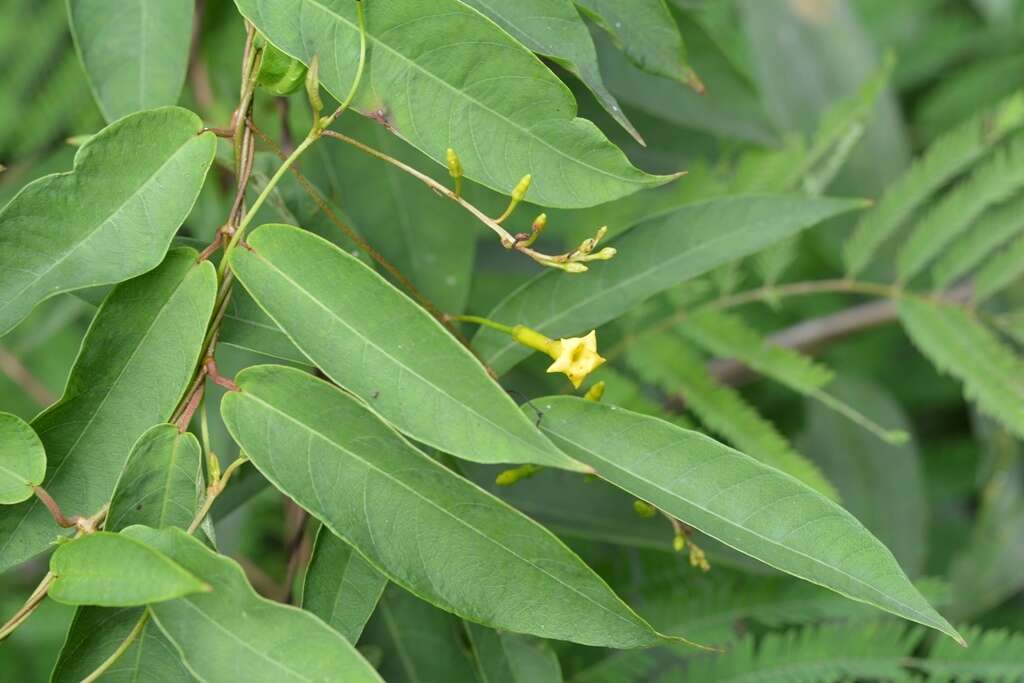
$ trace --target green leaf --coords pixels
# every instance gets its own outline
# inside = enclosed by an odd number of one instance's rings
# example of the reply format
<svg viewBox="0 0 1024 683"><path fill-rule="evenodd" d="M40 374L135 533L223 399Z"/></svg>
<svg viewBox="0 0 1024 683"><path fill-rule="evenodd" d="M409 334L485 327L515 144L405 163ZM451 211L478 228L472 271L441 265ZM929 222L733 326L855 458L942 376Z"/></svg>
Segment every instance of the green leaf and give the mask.
<svg viewBox="0 0 1024 683"><path fill-rule="evenodd" d="M965 234L948 248L938 260L933 269L934 286L939 289L947 288L966 275L980 264L994 251L1018 234L1024 234L1024 194L1018 197L987 211Z"/></svg>
<svg viewBox="0 0 1024 683"><path fill-rule="evenodd" d="M559 661L555 653L548 644L531 637L496 631L473 623L463 622L480 678L484 683L562 683L563 678Z"/></svg>
<svg viewBox="0 0 1024 683"><path fill-rule="evenodd" d="M917 448L912 441L897 445L878 442L873 436L819 403L808 401L805 408L805 429L797 442L798 448L820 466L830 481L835 483L844 506L888 547L909 575L915 578L923 570L928 544L928 505L923 471ZM890 394L877 385L855 377L840 376L833 386L836 397L876 420L910 432L910 422L901 407Z"/></svg>
<svg viewBox="0 0 1024 683"><path fill-rule="evenodd" d="M135 444L117 482L106 518L105 529L117 531L136 524L160 528L171 526L187 528L195 515L204 488L202 471L203 459L199 442L193 434L180 432L176 425L164 423L154 426L143 434Z"/></svg>
<svg viewBox="0 0 1024 683"><path fill-rule="evenodd" d="M320 379L290 368L263 366L246 369L235 378L241 391L227 394L222 401L222 414L229 431L265 477L352 546L393 582L439 607L473 621L498 628L588 644L627 648L657 645L661 637L621 602L602 580L550 532L417 450L356 399Z"/></svg>
<svg viewBox="0 0 1024 683"><path fill-rule="evenodd" d="M387 579L348 544L322 526L318 531L309 565L306 572L302 594L302 608L316 615L352 643L356 643L375 608L387 583Z"/></svg>
<svg viewBox="0 0 1024 683"><path fill-rule="evenodd" d="M615 0L575 0L581 10L607 32L619 49L623 50L630 60L645 71L687 84L701 91L703 86L695 73L687 62L685 47L678 27L664 0L633 0L627 5Z"/></svg>
<svg viewBox="0 0 1024 683"><path fill-rule="evenodd" d="M982 268L978 272L975 281L974 296L977 303L988 299L1010 285L1024 274L1024 234L1009 244L1006 249L998 253Z"/></svg>
<svg viewBox="0 0 1024 683"><path fill-rule="evenodd" d="M1020 677L1021 663L1024 659L1024 633L1001 629L983 630L979 626L965 628L965 635L971 647L963 648L944 640L936 642L926 658L916 660L914 664L928 672L936 680L948 680L1011 681Z"/></svg>
<svg viewBox="0 0 1024 683"><path fill-rule="evenodd" d="M61 544L50 558L50 572L56 577L48 592L50 598L66 604L123 607L143 605L175 599L192 593L212 590L209 586L162 553L140 540L117 533L100 531Z"/></svg>
<svg viewBox="0 0 1024 683"><path fill-rule="evenodd" d="M484 462L530 462L574 469L580 467L542 436L466 348L457 342L435 319L358 260L319 237L290 226L266 224L248 237L248 248L234 249L230 258L232 269L252 296L303 353L336 382L363 399L400 430L422 442L459 457Z"/></svg>
<svg viewBox="0 0 1024 683"><path fill-rule="evenodd" d="M98 668L123 643L144 613L145 607L114 608L80 607L75 614L56 665L50 678L50 683L79 683ZM152 620L148 620L135 641L101 680L105 683L145 681L158 681L162 683L193 683L194 679L171 644Z"/></svg>
<svg viewBox="0 0 1024 683"><path fill-rule="evenodd" d="M214 588L211 592L194 594L175 600L150 605L148 609L159 627L175 646L186 665L196 678L206 681L242 681L271 683L325 681L380 682L381 678L346 640L313 615L293 607L259 597L247 581L243 570L236 562L214 552L179 528L155 529L133 525L124 534L145 542L161 551Z"/></svg>
<svg viewBox="0 0 1024 683"><path fill-rule="evenodd" d="M45 487L67 514L92 515L109 499L119 473L135 441L150 427L167 420L184 392L196 366L216 294L215 270L210 262L196 263L196 252L190 249L173 249L158 269L117 286L102 304L84 340L61 400L32 422L49 455ZM0 511L0 569L8 568L46 549L56 532L51 516L43 506L32 500Z"/></svg>
<svg viewBox="0 0 1024 683"><path fill-rule="evenodd" d="M107 531L118 531L135 524L144 524L155 528L188 526L197 511L202 485L202 454L197 439L191 433L180 433L173 424L159 424L145 432L135 444L115 488L105 524ZM144 613L144 608L117 609L85 606L77 610L51 679L53 683L77 683L99 667L124 641ZM120 658L115 669L119 675L132 680L193 681L171 644L152 621L148 620L139 635Z"/></svg>
<svg viewBox="0 0 1024 683"><path fill-rule="evenodd" d="M73 171L45 176L26 186L0 212L0 336L7 332L42 301L61 292L118 282L151 270L162 261L172 236L192 209L213 158L216 137L210 132L198 134L203 125L198 116L184 109L170 107L131 115L105 128L77 151Z"/></svg>
<svg viewBox="0 0 1024 683"><path fill-rule="evenodd" d="M10 505L24 501L33 496L33 487L42 483L46 469L46 455L43 445L35 431L19 417L5 412L0 412L0 505Z"/></svg>
<svg viewBox="0 0 1024 683"><path fill-rule="evenodd" d="M114 6L104 0L67 0L71 32L97 102L106 120L111 122L131 113L177 103L188 65L194 6L189 0L123 0Z"/></svg>
<svg viewBox="0 0 1024 683"><path fill-rule="evenodd" d="M218 343L256 352L268 357L309 366L311 362L302 352L298 350L288 337L260 307L244 289L236 288L232 291L223 320Z"/></svg>
<svg viewBox="0 0 1024 683"><path fill-rule="evenodd" d="M908 170L895 180L872 209L864 213L853 234L844 247L844 260L850 276L858 274L869 264L879 248L891 237L927 198L969 167L1010 132L1024 124L1024 95L1018 94L1004 102L995 110L973 118L950 131L930 145L924 154Z"/></svg>
<svg viewBox="0 0 1024 683"><path fill-rule="evenodd" d="M787 438L736 390L717 381L708 370L704 359L679 339L671 335L651 335L637 339L627 352L627 361L639 376L671 395L681 395L687 406L710 431L720 435L750 456L797 479L831 499L839 500L834 486L811 461L793 449Z"/></svg>
<svg viewBox="0 0 1024 683"><path fill-rule="evenodd" d="M526 173L534 177L526 200L545 206L572 208L590 206L667 182L676 176L652 176L633 167L622 153L589 121L575 117L576 104L569 89L530 52L486 17L456 0L391 0L386 3L366 3L367 62L354 104L355 109L376 119L443 166L447 148L457 151L467 177L508 195ZM239 10L279 48L308 64L314 55L320 54L320 78L325 88L341 100L350 89L360 52L356 4L348 0L236 0Z"/></svg>
<svg viewBox="0 0 1024 683"><path fill-rule="evenodd" d="M641 144L645 143L602 80L597 54L590 33L571 0L519 0L514 3L503 3L499 0L463 0L468 4L487 16L533 52L547 57L569 71L583 82L610 116Z"/></svg>
<svg viewBox="0 0 1024 683"><path fill-rule="evenodd" d="M379 606L367 627L362 643L380 649L382 654L380 673L390 683L424 683L437 681L447 683L481 683L468 648L464 643L465 635L462 624L459 619L434 607L392 584L384 593Z"/></svg>
<svg viewBox="0 0 1024 683"><path fill-rule="evenodd" d="M963 382L966 396L977 402L981 411L995 418L1019 437L1024 436L1024 362L993 333L959 306L927 302L907 297L900 305L900 319L911 340L935 366Z"/></svg>
<svg viewBox="0 0 1024 683"><path fill-rule="evenodd" d="M582 275L548 271L536 277L505 298L487 317L505 324L523 324L551 337L563 337L585 332L617 317L651 296L704 273L725 262L741 258L829 218L862 206L858 201L827 198L812 199L781 196L746 196L725 198L689 205L635 226L609 243L619 251L613 260L595 265L588 273ZM473 338L473 346L485 362L500 375L530 355L530 351L502 333L482 327Z"/></svg>
<svg viewBox="0 0 1024 683"><path fill-rule="evenodd" d="M726 544L783 571L938 630L962 642L958 632L930 606L910 582L889 550L843 508L796 480L703 435L615 407L571 397L548 397L534 401L545 412L541 426L560 446L594 468L600 476Z"/></svg>
<svg viewBox="0 0 1024 683"><path fill-rule="evenodd" d="M992 157L977 167L968 178L934 204L913 227L897 258L898 274L902 281L910 280L958 236L968 229L987 208L1011 197L1024 186L1024 134L1020 134L996 151Z"/></svg>

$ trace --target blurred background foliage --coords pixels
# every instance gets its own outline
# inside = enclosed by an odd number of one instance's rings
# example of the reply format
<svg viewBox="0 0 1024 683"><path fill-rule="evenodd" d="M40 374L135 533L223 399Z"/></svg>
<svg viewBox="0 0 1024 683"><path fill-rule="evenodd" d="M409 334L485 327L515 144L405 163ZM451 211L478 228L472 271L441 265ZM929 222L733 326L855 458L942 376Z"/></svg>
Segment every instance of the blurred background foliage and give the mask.
<svg viewBox="0 0 1024 683"><path fill-rule="evenodd" d="M581 109L646 171L690 171L677 183L605 206L552 213L547 238L575 244L601 222L618 232L646 216L699 198L744 191L805 191L876 199L936 140L1024 87L1024 2L1015 0L676 0L669 3L693 68L708 89L705 94L634 66L602 29L592 27L604 80L648 145L634 141L571 74L552 65L574 90ZM715 350L676 335L680 367L655 366L629 349L598 375L608 382L607 400L706 429L733 443L756 438L762 448L792 449L815 462L849 509L891 548L909 574L950 619L991 631L967 637L1003 664L989 680L1006 680L1007 662L1024 663L1024 458L1020 440L966 403L959 383L935 370L894 323L838 337L815 349L819 361L839 373L829 392L884 427L908 431L910 442L891 445L807 396L759 376L705 378L700 371ZM637 516L628 495L564 472L544 472L505 490L493 486L494 469L466 463L463 471L558 532L659 630L734 648L716 663L687 649L617 653L554 642L565 679L582 683L651 680L731 680L784 663L797 668L792 680L829 680L827 665L841 655L885 660L873 676L885 680L908 674L893 663L923 650L921 633L814 586L780 576L706 542L712 570L702 574L673 549L666 521ZM441 311L486 314L508 292L537 272L528 260L510 258L464 214L396 171L342 146L318 145L299 165L321 198L314 202L296 180L288 179L263 210L268 221L293 219L371 259L362 239L410 278L423 297ZM69 35L63 1L0 0L0 164L0 204L34 177L70 168L77 136L90 135L103 125ZM855 214L818 227L791 243L655 298L599 332L605 348L627 347L633 333L691 302L784 281L842 277L844 246L857 220ZM0 409L30 418L59 395L95 306L89 296L62 295L48 300L0 343ZM281 598L298 572L287 561L313 530L250 470L215 507L221 550L242 561L258 591ZM232 2L207 0L198 4L203 38L181 100L212 125L225 125L236 100L244 29ZM51 602L0 649L3 680L46 680L73 610ZM763 335L846 309L857 301L843 292L744 307L744 322ZM180 238L209 242L230 202L230 174L214 172ZM306 123L305 104L259 95L254 117L264 132L285 148ZM340 128L445 180L443 171L368 120L352 116ZM1024 342L1024 288L1019 277L989 302L1017 343ZM509 373L507 387L518 397L562 391L534 358ZM405 610L407 635L443 632L446 615L403 605L411 597L388 593L384 607ZM247 330L239 328L220 346L219 363L227 374L264 358L245 348ZM13 613L39 568L32 565L0 577L0 610ZM396 637L378 614L367 633L367 648L385 658ZM896 250L881 249L862 278L891 281ZM265 145L256 165L255 185L274 168L274 150ZM466 193L482 207L500 207L503 199L472 185ZM233 448L221 425L214 424L215 450L231 460ZM817 171L786 181L809 157ZM815 141L831 135L826 152L814 160ZM941 642L931 652L956 660Z"/></svg>

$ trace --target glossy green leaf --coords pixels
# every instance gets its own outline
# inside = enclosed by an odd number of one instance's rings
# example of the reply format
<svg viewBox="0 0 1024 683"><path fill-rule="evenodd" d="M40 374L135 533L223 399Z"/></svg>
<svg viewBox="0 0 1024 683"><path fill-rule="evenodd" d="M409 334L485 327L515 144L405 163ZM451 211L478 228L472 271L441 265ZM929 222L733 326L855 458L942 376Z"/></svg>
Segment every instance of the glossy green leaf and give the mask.
<svg viewBox="0 0 1024 683"><path fill-rule="evenodd" d="M491 19L521 43L537 54L547 57L575 75L585 84L608 114L642 145L643 140L603 82L593 41L587 27L571 0L520 0L510 3L493 0L462 0Z"/></svg>
<svg viewBox="0 0 1024 683"><path fill-rule="evenodd" d="M46 449L49 463L44 486L67 514L92 515L110 498L116 479L135 441L149 428L168 419L185 390L200 355L202 340L212 311L216 292L215 272L211 263L196 264L196 253L190 249L174 249L157 270L117 286L105 300L86 335L61 400L32 421ZM57 531L48 511L34 500L0 510L0 569L8 568L46 549Z"/></svg>
<svg viewBox="0 0 1024 683"><path fill-rule="evenodd" d="M71 32L97 102L107 121L113 121L131 113L176 103L185 79L191 42L194 5L190 0L120 0L115 4L102 0L67 0Z"/></svg>
<svg viewBox="0 0 1024 683"><path fill-rule="evenodd" d="M116 485L107 515L105 529L118 531L130 525L141 524L157 528L172 526L187 528L196 514L203 489L202 452L198 441L193 434L180 432L174 424L159 424L145 432L135 444Z"/></svg>
<svg viewBox="0 0 1024 683"><path fill-rule="evenodd" d="M119 607L137 606L169 600L197 592L210 591L210 586L157 550L140 540L112 532L100 531L61 544L50 558L50 572L56 577L48 592L49 598L68 604Z"/></svg>
<svg viewBox="0 0 1024 683"><path fill-rule="evenodd" d="M619 252L612 260L596 264L583 275L551 271L543 273L509 295L487 317L505 324L524 324L551 337L573 336L614 319L651 296L710 270L716 266L746 256L835 215L861 206L854 200L776 196L745 196L725 198L689 205L636 226L610 242ZM508 336L485 327L474 336L473 345L486 363L498 373L505 372L531 353Z"/></svg>
<svg viewBox="0 0 1024 683"><path fill-rule="evenodd" d="M448 147L458 152L466 176L500 192L510 193L523 175L532 174L533 178L527 200L544 206L573 208L597 204L669 181L675 176L652 176L633 167L620 150L610 143L592 122L575 117L576 104L569 89L527 49L477 11L456 0L391 0L385 3L365 3L368 51L365 73L354 103L356 110L373 117L443 166ZM350 90L358 59L359 35L355 4L349 0L235 0L241 12L279 48L306 63L319 53L321 82L339 100Z"/></svg>
<svg viewBox="0 0 1024 683"><path fill-rule="evenodd" d="M203 124L197 115L183 109L171 107L134 114L106 127L78 150L73 171L45 176L26 186L0 212L0 336L24 318L36 304L61 292L118 282L151 270L161 262L172 237L193 206L213 158L216 137L211 133L198 134Z"/></svg>
<svg viewBox="0 0 1024 683"><path fill-rule="evenodd" d="M227 394L222 401L222 414L230 432L255 465L277 487L351 545L392 581L439 607L473 621L498 628L588 644L627 648L657 645L661 637L619 600L603 581L550 532L417 450L356 399L327 383L295 369L261 365L244 371L235 378L241 391Z"/></svg>
<svg viewBox="0 0 1024 683"><path fill-rule="evenodd" d="M628 4L617 0L576 0L576 4L603 29L608 33L616 44L633 62L646 71L701 88L699 80L686 61L686 52L680 32L664 0L632 0Z"/></svg>
<svg viewBox="0 0 1024 683"><path fill-rule="evenodd" d="M115 488L105 524L107 531L118 531L135 524L144 524L155 528L188 526L197 511L202 485L202 455L197 439L191 433L180 433L173 424L160 424L145 432L135 444ZM144 608L109 608L86 606L77 610L51 679L52 683L76 683L94 671L121 645L143 615ZM103 680L182 682L193 680L171 644L155 624L150 620Z"/></svg>
<svg viewBox="0 0 1024 683"><path fill-rule="evenodd" d="M908 298L900 304L900 320L914 344L942 371L950 374L963 382L965 394L977 402L981 411L997 419L1018 437L1024 437L1024 362L990 330L959 306Z"/></svg>
<svg viewBox="0 0 1024 683"><path fill-rule="evenodd" d="M33 496L33 487L42 483L46 469L46 454L42 443L33 428L17 416L4 412L0 412L0 504L7 505L19 503Z"/></svg>
<svg viewBox="0 0 1024 683"><path fill-rule="evenodd" d="M522 635L496 631L473 623L463 622L480 678L484 683L561 683L563 679L558 657L549 645L537 639Z"/></svg>
<svg viewBox="0 0 1024 683"><path fill-rule="evenodd" d="M337 383L361 397L400 430L422 442L459 457L484 462L530 462L568 468L579 467L541 435L471 353L456 341L435 319L358 260L319 237L288 225L265 225L248 237L248 248L234 250L229 261L240 282L301 351Z"/></svg>
<svg viewBox="0 0 1024 683"><path fill-rule="evenodd" d="M353 644L357 642L363 629L377 605L388 580L348 544L322 526L318 531L309 565L306 572L302 594L302 608L318 616Z"/></svg>
<svg viewBox="0 0 1024 683"><path fill-rule="evenodd" d="M113 608L81 607L75 613L57 663L50 677L50 683L79 683L98 668L127 638L145 611L145 607ZM158 681L162 683L192 683L194 679L170 642L150 618L134 642L100 680L104 683L136 683L142 681Z"/></svg>
<svg viewBox="0 0 1024 683"><path fill-rule="evenodd" d="M171 528L160 530L134 525L123 532L158 549L214 588L211 592L192 594L181 599L150 605L149 609L158 626L173 643L190 671L200 680L282 683L319 681L381 682L380 677L351 644L316 617L299 609L259 597L249 584L242 569L236 562L214 552L181 529Z"/></svg>
<svg viewBox="0 0 1024 683"><path fill-rule="evenodd" d="M701 434L615 407L571 397L550 397L533 401L545 412L541 426L563 448L596 469L598 475L736 549L791 574L940 631L962 642L956 630L930 606L908 579L890 551L844 509L798 481Z"/></svg>

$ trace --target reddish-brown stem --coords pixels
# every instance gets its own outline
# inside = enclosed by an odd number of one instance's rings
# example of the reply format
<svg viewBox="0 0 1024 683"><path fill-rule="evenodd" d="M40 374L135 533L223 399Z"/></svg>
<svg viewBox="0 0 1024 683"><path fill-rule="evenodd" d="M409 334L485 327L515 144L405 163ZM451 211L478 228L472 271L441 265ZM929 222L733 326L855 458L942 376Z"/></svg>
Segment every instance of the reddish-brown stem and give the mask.
<svg viewBox="0 0 1024 683"><path fill-rule="evenodd" d="M203 397L205 384L200 380L196 388L188 399L181 413L174 422L181 434L185 432Z"/></svg>
<svg viewBox="0 0 1024 683"><path fill-rule="evenodd" d="M40 486L33 486L33 492L40 501L48 510L57 524L63 528L68 528L75 527L77 518L70 518L64 515L56 501Z"/></svg>
<svg viewBox="0 0 1024 683"><path fill-rule="evenodd" d="M226 388L230 391L238 391L238 386L232 380L221 375L218 371L214 357L210 355L205 358L204 364L205 370L207 375L214 383Z"/></svg>
<svg viewBox="0 0 1024 683"><path fill-rule="evenodd" d="M41 406L51 405L56 399L42 383L22 364L18 358L4 347L0 346L0 370L23 389L27 394Z"/></svg>

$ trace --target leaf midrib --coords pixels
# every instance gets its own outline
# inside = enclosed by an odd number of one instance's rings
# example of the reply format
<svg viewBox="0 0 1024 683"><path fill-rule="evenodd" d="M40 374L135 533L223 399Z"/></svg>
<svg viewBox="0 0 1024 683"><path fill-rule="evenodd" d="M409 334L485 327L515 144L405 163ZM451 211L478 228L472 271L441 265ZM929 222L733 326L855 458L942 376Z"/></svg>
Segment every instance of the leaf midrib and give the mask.
<svg viewBox="0 0 1024 683"><path fill-rule="evenodd" d="M472 532L539 573L581 597L585 601L594 605L634 628L641 625L615 612L532 562L449 511L404 482L376 466L358 454L337 443L325 434L249 392L244 392L243 395L293 423L364 465L368 469L376 472L387 480L402 488ZM405 445L406 449L420 457L426 458L410 446ZM547 530L528 519L543 534ZM517 513L513 508L507 508L513 514ZM321 520L330 527L327 520ZM344 538L343 534L338 532L338 536Z"/></svg>
<svg viewBox="0 0 1024 683"><path fill-rule="evenodd" d="M472 408L423 376L376 344L358 330L354 328L347 323L331 309L286 273L275 265L272 261L253 249L251 253L270 269L277 273L308 299L366 344L372 347L395 364L445 397L455 405L464 408L466 412L492 426L500 433L510 438L516 443L522 444L534 452L547 453L538 446L530 443L520 436L509 431L503 426L496 423L488 416ZM308 356L303 347L296 338L284 330L284 325L277 325L299 350ZM264 307L264 311L277 324L277 319ZM505 401L512 402L502 391L501 395ZM571 458L564 456L567 461L566 466L571 465ZM442 448L446 448L437 444L430 444ZM476 359L470 356L473 362L477 363ZM547 455L555 456L554 452ZM424 443L430 443L425 438ZM257 298L253 293L253 300Z"/></svg>
<svg viewBox="0 0 1024 683"><path fill-rule="evenodd" d="M629 471L561 433L548 429L554 434L601 461L606 463L612 468L648 484L671 497L683 500L688 504L730 526L752 534L766 543L783 549L803 557L820 566L834 571L850 579L873 592L879 594L909 612L920 617L925 625L934 626L936 621L918 610L889 595L838 567L831 566L814 557L766 537L754 530L741 526L735 522L717 513L675 493L652 480ZM720 538L718 540L745 554L750 554ZM775 565L761 558L756 558L774 567ZM800 577L815 583L818 582L809 577ZM792 572L775 567L788 573Z"/></svg>
<svg viewBox="0 0 1024 683"><path fill-rule="evenodd" d="M501 120L511 127L520 131L530 139L534 140L561 157L572 163L621 182L637 185L650 184L642 178L638 180L615 174L587 163L581 159L570 156L533 132L530 128L526 128L449 83L443 79L422 67L416 62L367 31L367 39L399 58L400 60L431 79L441 84L447 89ZM334 12L317 0L302 0L315 6L344 23L353 31L358 31L358 27L349 20ZM553 118L549 121L559 121L563 123L571 123L576 120L575 113L576 108L574 103L574 119Z"/></svg>

